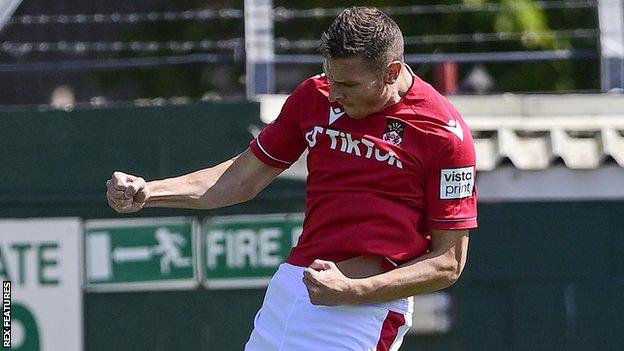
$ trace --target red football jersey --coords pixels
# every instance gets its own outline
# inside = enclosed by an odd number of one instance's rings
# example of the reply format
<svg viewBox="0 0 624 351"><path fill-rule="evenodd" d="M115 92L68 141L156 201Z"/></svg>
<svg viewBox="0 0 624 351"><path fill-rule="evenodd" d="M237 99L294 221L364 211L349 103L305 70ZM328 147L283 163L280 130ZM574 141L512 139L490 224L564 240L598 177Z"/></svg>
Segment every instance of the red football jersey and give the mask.
<svg viewBox="0 0 624 351"><path fill-rule="evenodd" d="M287 168L308 148L307 165L308 169L306 209L303 232L287 260L292 265L307 266L315 259L340 261L363 255L384 256L398 264L425 254L430 248L430 229L467 229L477 227L477 198L475 184L475 151L470 131L457 111L446 99L428 84L415 76L411 88L401 101L379 112L358 120L349 117L341 106L328 100L330 86L326 77L321 75L306 80L288 97L278 118L267 126L251 144L251 150L262 161L274 167Z"/></svg>

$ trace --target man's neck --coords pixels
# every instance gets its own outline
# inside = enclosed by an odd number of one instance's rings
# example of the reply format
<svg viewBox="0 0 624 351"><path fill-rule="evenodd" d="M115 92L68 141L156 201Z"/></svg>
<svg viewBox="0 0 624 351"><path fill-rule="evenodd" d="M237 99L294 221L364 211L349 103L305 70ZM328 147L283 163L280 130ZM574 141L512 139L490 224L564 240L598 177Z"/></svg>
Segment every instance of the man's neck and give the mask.
<svg viewBox="0 0 624 351"><path fill-rule="evenodd" d="M387 86L390 91L390 97L385 105L387 107L397 103L405 96L412 86L414 77L413 76L410 69L405 64L401 70L397 79L394 84Z"/></svg>
<svg viewBox="0 0 624 351"><path fill-rule="evenodd" d="M398 94L401 98L405 96L410 89L413 83L414 77L412 73L410 68L405 64L404 64L401 70L398 78L396 83L397 87Z"/></svg>

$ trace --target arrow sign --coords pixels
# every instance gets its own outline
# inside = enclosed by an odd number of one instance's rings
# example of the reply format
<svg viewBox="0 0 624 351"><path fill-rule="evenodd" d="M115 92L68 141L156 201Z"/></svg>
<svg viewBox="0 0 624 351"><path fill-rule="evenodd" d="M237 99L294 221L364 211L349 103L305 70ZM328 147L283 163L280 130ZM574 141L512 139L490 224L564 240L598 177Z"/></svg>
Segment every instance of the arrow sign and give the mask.
<svg viewBox="0 0 624 351"><path fill-rule="evenodd" d="M153 252L151 247L130 247L126 248L120 247L113 250L113 260L115 263L119 263L139 261L149 261L152 257Z"/></svg>

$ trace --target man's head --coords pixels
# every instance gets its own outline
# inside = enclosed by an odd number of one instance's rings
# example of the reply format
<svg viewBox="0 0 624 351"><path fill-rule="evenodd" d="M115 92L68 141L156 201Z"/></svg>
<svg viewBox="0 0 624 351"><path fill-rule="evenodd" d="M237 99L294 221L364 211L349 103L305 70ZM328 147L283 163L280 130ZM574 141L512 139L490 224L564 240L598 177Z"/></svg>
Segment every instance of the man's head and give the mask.
<svg viewBox="0 0 624 351"><path fill-rule="evenodd" d="M325 59L341 59L357 57L362 57L369 64L371 69L381 72L391 61L403 61L404 44L402 32L398 26L391 18L381 11L375 8L365 7L352 7L343 10L321 37L320 50Z"/></svg>
<svg viewBox="0 0 624 351"><path fill-rule="evenodd" d="M331 85L330 100L337 101L344 106L349 115L356 118L362 118L372 113L382 110L396 94L396 83L403 66L403 36L397 24L389 17L378 9L365 7L352 7L344 10L334 21L327 31L322 34L320 50L324 58L324 69Z"/></svg>

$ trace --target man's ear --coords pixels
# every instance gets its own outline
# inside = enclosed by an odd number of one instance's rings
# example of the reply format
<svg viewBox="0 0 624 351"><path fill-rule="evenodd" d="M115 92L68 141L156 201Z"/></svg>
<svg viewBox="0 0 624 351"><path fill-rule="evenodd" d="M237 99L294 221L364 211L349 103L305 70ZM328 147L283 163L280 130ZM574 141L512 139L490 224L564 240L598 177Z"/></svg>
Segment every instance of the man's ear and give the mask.
<svg viewBox="0 0 624 351"><path fill-rule="evenodd" d="M400 73L403 68L403 66L402 62L398 61L391 61L387 66L385 78L385 83L388 84L393 84L398 78Z"/></svg>

